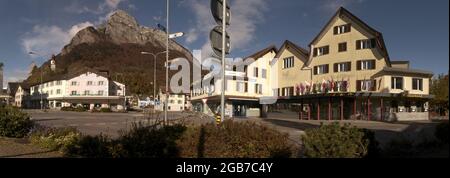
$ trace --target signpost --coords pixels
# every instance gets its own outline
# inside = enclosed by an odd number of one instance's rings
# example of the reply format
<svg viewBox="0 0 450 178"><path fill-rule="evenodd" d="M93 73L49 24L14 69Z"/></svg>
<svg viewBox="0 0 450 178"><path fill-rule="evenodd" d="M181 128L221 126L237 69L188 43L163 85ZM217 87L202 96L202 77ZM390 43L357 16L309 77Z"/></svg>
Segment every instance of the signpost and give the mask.
<svg viewBox="0 0 450 178"><path fill-rule="evenodd" d="M230 7L227 2L227 0L211 0L211 11L214 18L218 25L211 31L210 37L212 48L214 52L217 56L221 57L222 67L221 74L222 78L221 95L221 110L220 108L221 116L220 118L222 122L225 117L225 59L226 55L230 53L231 42L230 41L230 37L227 33L226 28L230 25L231 15Z"/></svg>

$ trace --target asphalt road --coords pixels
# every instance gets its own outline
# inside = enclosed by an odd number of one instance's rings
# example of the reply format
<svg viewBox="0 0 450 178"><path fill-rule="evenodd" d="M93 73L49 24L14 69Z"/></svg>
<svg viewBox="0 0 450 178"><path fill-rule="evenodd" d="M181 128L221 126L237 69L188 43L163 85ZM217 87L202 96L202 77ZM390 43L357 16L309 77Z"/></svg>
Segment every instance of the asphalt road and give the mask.
<svg viewBox="0 0 450 178"><path fill-rule="evenodd" d="M54 127L75 127L85 134L93 135L97 135L102 133L113 137L118 136L118 131L129 129L133 122L146 122L147 118L141 113L92 113L62 112L52 111L47 113L32 111L26 111L31 115L33 120L42 125ZM375 132L377 140L383 145L390 141L394 137L409 137L416 141L416 138L423 138L422 136L427 136L432 137L437 123L429 121L427 121L392 123L369 121L342 121L345 123L349 123L356 127L369 129ZM319 127L321 123L331 123L335 121L300 121L296 113L270 113L268 119L254 118L235 118L234 121L252 121L263 124L269 127L289 134L292 141L300 144L300 137L306 129ZM180 112L175 113L170 112L169 119L179 119L188 115ZM159 118L163 118L162 114Z"/></svg>
<svg viewBox="0 0 450 178"><path fill-rule="evenodd" d="M40 125L52 127L75 127L83 133L90 135L96 135L103 134L108 135L114 137L119 135L118 132L122 130L127 130L131 127L133 123L140 122L147 122L149 117L144 117L144 114L140 113L105 113L73 112L67 112L51 111L46 113L42 112L32 111L25 111L31 115L32 120L36 121ZM178 119L184 115L181 113L169 113L169 119ZM160 118L163 118L163 115L160 115Z"/></svg>

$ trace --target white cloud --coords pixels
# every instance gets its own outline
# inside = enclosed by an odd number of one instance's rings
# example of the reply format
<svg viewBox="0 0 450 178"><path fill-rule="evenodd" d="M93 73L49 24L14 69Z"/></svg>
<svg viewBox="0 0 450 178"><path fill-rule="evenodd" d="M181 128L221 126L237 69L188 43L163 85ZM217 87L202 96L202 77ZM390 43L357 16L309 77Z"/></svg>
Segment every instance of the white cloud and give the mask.
<svg viewBox="0 0 450 178"><path fill-rule="evenodd" d="M264 22L264 13L268 8L265 0L236 0L231 2L232 13L231 24L229 31L231 36L232 48L235 49L242 49L248 47L251 42L255 39L254 33L256 32L258 24ZM207 54L211 52L209 41L209 33L212 28L217 25L211 14L209 1L205 2L204 0L185 0L182 4L186 5L194 12L196 20L193 27L188 31L186 39L186 44L191 44L202 38L205 39L205 44L202 46L203 54ZM201 56L205 58L206 56Z"/></svg>
<svg viewBox="0 0 450 178"><path fill-rule="evenodd" d="M112 11L118 9L121 4L128 2L128 0L103 0L102 2L94 6L82 5L77 1L75 1L64 9L68 12L80 14L84 13L101 14L107 13ZM132 4L127 4L128 9L132 10L136 9L136 6Z"/></svg>
<svg viewBox="0 0 450 178"><path fill-rule="evenodd" d="M38 53L42 55L48 55L55 54L59 53L64 46L69 43L73 36L81 30L89 26L93 26L93 24L89 22L85 22L74 25L70 28L66 30L60 27L56 26L45 26L37 25L33 27L32 31L28 33L22 38L21 42L22 46L26 53L33 51Z"/></svg>
<svg viewBox="0 0 450 178"><path fill-rule="evenodd" d="M30 71L20 69L16 69L12 71L5 71L4 79L3 84L4 87L7 87L7 83L10 82L19 82L25 80L28 76L28 72Z"/></svg>
<svg viewBox="0 0 450 178"><path fill-rule="evenodd" d="M324 5L322 8L326 11L329 12L333 12L337 11L340 7L346 7L355 4L360 4L366 1L367 0L325 0Z"/></svg>

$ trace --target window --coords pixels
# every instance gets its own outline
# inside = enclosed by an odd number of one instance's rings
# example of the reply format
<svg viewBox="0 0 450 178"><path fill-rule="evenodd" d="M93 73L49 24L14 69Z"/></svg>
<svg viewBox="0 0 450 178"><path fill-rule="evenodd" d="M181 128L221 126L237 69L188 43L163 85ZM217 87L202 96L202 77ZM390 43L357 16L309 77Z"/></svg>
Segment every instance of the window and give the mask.
<svg viewBox="0 0 450 178"><path fill-rule="evenodd" d="M71 86L76 86L77 84L77 82L76 81L72 81L71 84Z"/></svg>
<svg viewBox="0 0 450 178"><path fill-rule="evenodd" d="M376 81L374 80L358 80L357 83L357 91L375 91L376 87Z"/></svg>
<svg viewBox="0 0 450 178"><path fill-rule="evenodd" d="M238 92L245 93L243 92L248 92L248 83L241 82L237 82L236 85L236 91Z"/></svg>
<svg viewBox="0 0 450 178"><path fill-rule="evenodd" d="M71 94L72 96L77 95L77 91L72 91Z"/></svg>
<svg viewBox="0 0 450 178"><path fill-rule="evenodd" d="M325 65L315 66L314 69L314 75L320 75L329 73L329 65L327 64Z"/></svg>
<svg viewBox="0 0 450 178"><path fill-rule="evenodd" d="M281 92L282 96L293 96L294 94L294 87L287 87L282 89L282 94Z"/></svg>
<svg viewBox="0 0 450 178"><path fill-rule="evenodd" d="M90 86L94 83L92 81L88 81L87 84L89 86Z"/></svg>
<svg viewBox="0 0 450 178"><path fill-rule="evenodd" d="M182 104L183 102L180 100L178 100L178 104Z"/></svg>
<svg viewBox="0 0 450 178"><path fill-rule="evenodd" d="M360 70L374 70L376 67L376 61L374 60L360 60L362 61L358 61L357 64L357 69Z"/></svg>
<svg viewBox="0 0 450 178"><path fill-rule="evenodd" d="M259 71L258 67L255 67L254 69L254 73L253 71L254 75L253 76L257 78L259 77Z"/></svg>
<svg viewBox="0 0 450 178"><path fill-rule="evenodd" d="M334 29L334 35L337 35L351 32L351 24L345 24L347 25L335 26Z"/></svg>
<svg viewBox="0 0 450 178"><path fill-rule="evenodd" d="M262 77L263 79L267 79L267 69L262 69Z"/></svg>
<svg viewBox="0 0 450 178"><path fill-rule="evenodd" d="M103 96L104 95L104 91L100 90L99 92L98 90L98 94L99 96Z"/></svg>
<svg viewBox="0 0 450 178"><path fill-rule="evenodd" d="M376 40L374 39L369 39L365 40L357 40L356 43L356 48L357 50L366 49L371 49L376 47Z"/></svg>
<svg viewBox="0 0 450 178"><path fill-rule="evenodd" d="M51 87L54 86L54 82L50 82L50 85Z"/></svg>
<svg viewBox="0 0 450 178"><path fill-rule="evenodd" d="M59 89L57 89L56 92L56 94L59 94L57 95L61 94L61 90Z"/></svg>
<svg viewBox="0 0 450 178"><path fill-rule="evenodd" d="M89 96L90 95L90 91L86 90L85 92L84 90L84 94L85 96Z"/></svg>
<svg viewBox="0 0 450 178"><path fill-rule="evenodd" d="M273 96L280 96L279 93L279 89L273 89Z"/></svg>
<svg viewBox="0 0 450 178"><path fill-rule="evenodd" d="M294 67L294 57L287 57L289 58L284 58L283 61L283 69L286 69Z"/></svg>
<svg viewBox="0 0 450 178"><path fill-rule="evenodd" d="M314 48L314 57L321 56L329 54L329 46L323 46L325 47Z"/></svg>
<svg viewBox="0 0 450 178"><path fill-rule="evenodd" d="M391 84L391 89L394 89L403 90L403 77L392 77Z"/></svg>
<svg viewBox="0 0 450 178"><path fill-rule="evenodd" d="M261 87L264 87L260 84L255 84L255 92L256 94L260 94L264 93L262 92L263 88Z"/></svg>
<svg viewBox="0 0 450 178"><path fill-rule="evenodd" d="M50 93L50 95L53 95L53 90L51 90Z"/></svg>
<svg viewBox="0 0 450 178"><path fill-rule="evenodd" d="M423 91L423 79L415 78L414 78L412 80L412 86L413 84L412 89L414 90L418 90Z"/></svg>
<svg viewBox="0 0 450 178"><path fill-rule="evenodd" d="M58 86L62 85L62 81L57 81L56 84Z"/></svg>
<svg viewBox="0 0 450 178"><path fill-rule="evenodd" d="M98 84L99 86L103 86L104 85L104 81L99 81Z"/></svg>
<svg viewBox="0 0 450 178"><path fill-rule="evenodd" d="M343 43L339 43L338 48L338 52L346 52L347 50L347 43L345 42Z"/></svg>
<svg viewBox="0 0 450 178"><path fill-rule="evenodd" d="M337 73L343 72L347 72L351 71L351 62L346 62L344 63L338 63L334 64L334 72Z"/></svg>
<svg viewBox="0 0 450 178"><path fill-rule="evenodd" d="M176 102L174 100L170 100L170 104L174 104Z"/></svg>

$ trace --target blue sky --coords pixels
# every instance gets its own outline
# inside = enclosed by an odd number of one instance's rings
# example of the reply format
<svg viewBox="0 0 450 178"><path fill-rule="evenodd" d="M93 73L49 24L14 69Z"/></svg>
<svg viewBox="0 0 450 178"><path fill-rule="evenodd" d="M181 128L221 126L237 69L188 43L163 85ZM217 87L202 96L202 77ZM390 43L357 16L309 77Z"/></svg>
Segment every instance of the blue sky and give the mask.
<svg viewBox="0 0 450 178"><path fill-rule="evenodd" d="M374 28L383 33L392 60L410 60L413 68L428 70L437 74L448 72L449 58L449 0L294 0L230 0L232 8L232 23L231 30L233 47L232 56L239 57L244 57L272 44L279 46L285 40L290 40L305 48L341 5L343 6ZM165 0L11 0L0 0L0 56L0 61L5 63L5 81L14 81L24 79L33 60L40 64L52 53L59 53L60 50L78 30L90 25L97 25L106 19L109 13L117 9L123 9L135 17L141 25L154 26L158 23L165 23ZM202 49L209 50L208 37L210 29L215 25L209 10L209 0L171 0L171 31L181 31L186 33L185 37L177 40L190 49ZM32 57L27 54L30 50L38 52L44 57Z"/></svg>

